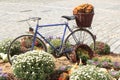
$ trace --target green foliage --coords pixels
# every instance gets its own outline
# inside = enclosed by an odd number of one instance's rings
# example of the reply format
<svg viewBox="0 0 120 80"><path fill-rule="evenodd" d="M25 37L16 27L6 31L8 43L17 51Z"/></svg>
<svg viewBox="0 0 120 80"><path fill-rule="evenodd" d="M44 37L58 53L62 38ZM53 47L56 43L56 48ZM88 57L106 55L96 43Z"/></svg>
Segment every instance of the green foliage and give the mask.
<svg viewBox="0 0 120 80"><path fill-rule="evenodd" d="M6 39L2 41L1 40L0 47L0 53L2 53L6 54L10 45L12 41L11 39ZM14 42L14 43L11 48L11 54L13 55L19 52L20 50L20 43L21 42L18 41Z"/></svg>
<svg viewBox="0 0 120 80"><path fill-rule="evenodd" d="M77 55L82 59L86 59L84 58L88 59L89 57L88 52L86 50L79 48L79 50L77 50Z"/></svg>
<svg viewBox="0 0 120 80"><path fill-rule="evenodd" d="M0 80L7 80L5 77L1 76L0 75Z"/></svg>
<svg viewBox="0 0 120 80"><path fill-rule="evenodd" d="M110 62L112 62L110 58L106 57L101 57L99 60L103 62L105 61Z"/></svg>
<svg viewBox="0 0 120 80"><path fill-rule="evenodd" d="M54 39L50 40L50 42L55 48L59 48L61 43L61 40L59 39ZM48 50L49 53L53 53L54 51L55 50L51 47L49 47Z"/></svg>
<svg viewBox="0 0 120 80"><path fill-rule="evenodd" d="M59 49L61 44L61 39L59 38L55 38L57 39L51 39L50 42L55 48ZM48 52L54 54L54 49L52 47L48 47ZM66 48L69 48L70 47L70 43L68 41L66 44Z"/></svg>
<svg viewBox="0 0 120 80"><path fill-rule="evenodd" d="M106 71L106 70L96 67L96 66L87 65L85 66L81 66L77 69L74 71L73 72L70 76L70 80L113 80L113 79Z"/></svg>
<svg viewBox="0 0 120 80"><path fill-rule="evenodd" d="M11 53L10 52L11 56L19 54L21 51L21 43L18 41L17 41L13 43L11 47L11 51L10 49Z"/></svg>
<svg viewBox="0 0 120 80"><path fill-rule="evenodd" d="M95 53L102 55L104 54L107 55L105 54L110 54L110 47L107 43L99 42L101 41L96 41L95 49ZM93 48L93 44L91 44L91 48Z"/></svg>
<svg viewBox="0 0 120 80"><path fill-rule="evenodd" d="M6 39L0 42L0 53L4 53L5 54L6 53L11 42L11 40L10 39Z"/></svg>
<svg viewBox="0 0 120 80"><path fill-rule="evenodd" d="M78 57L79 58L80 58L83 64L86 64L87 60L90 59L89 52L86 50L82 48L78 48L76 52Z"/></svg>
<svg viewBox="0 0 120 80"><path fill-rule="evenodd" d="M12 57L13 61L13 66L12 64L13 72L17 78L19 78L23 80L46 80L46 77L48 77L50 73L51 74L54 70L55 66L54 61L54 59L52 55L43 51L29 51L24 54L18 55L19 56L14 56Z"/></svg>

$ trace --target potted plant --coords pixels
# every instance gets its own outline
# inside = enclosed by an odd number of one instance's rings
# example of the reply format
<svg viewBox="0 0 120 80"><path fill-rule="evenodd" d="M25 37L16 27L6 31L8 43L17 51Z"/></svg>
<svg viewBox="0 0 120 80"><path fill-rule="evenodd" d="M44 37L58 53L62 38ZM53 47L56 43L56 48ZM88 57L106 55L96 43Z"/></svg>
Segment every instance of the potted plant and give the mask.
<svg viewBox="0 0 120 80"><path fill-rule="evenodd" d="M77 59L80 60L80 58L82 62L85 66L86 64L88 59L92 59L93 55L93 51L92 50L88 45L84 44L80 44L79 46L78 44L76 48L75 46L75 51Z"/></svg>

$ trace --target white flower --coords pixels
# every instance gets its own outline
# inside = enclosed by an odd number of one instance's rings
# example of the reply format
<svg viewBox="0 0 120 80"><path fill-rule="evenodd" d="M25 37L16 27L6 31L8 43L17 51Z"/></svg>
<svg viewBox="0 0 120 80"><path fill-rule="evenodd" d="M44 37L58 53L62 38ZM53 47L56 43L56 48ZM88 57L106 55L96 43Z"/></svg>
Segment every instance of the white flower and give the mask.
<svg viewBox="0 0 120 80"><path fill-rule="evenodd" d="M73 72L70 76L70 80L76 80L74 79L79 80L112 80L112 78L109 74L109 77L108 74L100 69L100 68L94 66L86 65L87 66L82 66L77 69L74 71ZM77 76L77 77L76 78L76 76Z"/></svg>
<svg viewBox="0 0 120 80"><path fill-rule="evenodd" d="M46 76L44 73L44 70L46 74L50 74L53 70L55 67L54 61L54 57L50 54L43 51L37 51L33 50L35 51L29 51L23 54L16 56L16 59L13 58L13 63L12 68L13 66L13 71L16 75L21 77L22 79L23 77L23 76L27 78L28 75L31 75L32 76L28 76L33 80L32 78L36 76L40 75L39 78L40 76L43 77L43 75ZM33 75L30 74L35 74ZM34 80L36 80L35 78Z"/></svg>

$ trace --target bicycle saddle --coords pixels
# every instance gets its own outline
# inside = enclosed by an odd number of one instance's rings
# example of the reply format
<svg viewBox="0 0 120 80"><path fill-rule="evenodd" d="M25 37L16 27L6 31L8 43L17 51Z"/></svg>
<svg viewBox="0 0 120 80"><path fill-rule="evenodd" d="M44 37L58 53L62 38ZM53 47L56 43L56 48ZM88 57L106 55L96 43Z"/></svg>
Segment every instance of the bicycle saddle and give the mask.
<svg viewBox="0 0 120 80"><path fill-rule="evenodd" d="M74 20L75 18L75 16L62 16L62 18L64 18L68 20Z"/></svg>

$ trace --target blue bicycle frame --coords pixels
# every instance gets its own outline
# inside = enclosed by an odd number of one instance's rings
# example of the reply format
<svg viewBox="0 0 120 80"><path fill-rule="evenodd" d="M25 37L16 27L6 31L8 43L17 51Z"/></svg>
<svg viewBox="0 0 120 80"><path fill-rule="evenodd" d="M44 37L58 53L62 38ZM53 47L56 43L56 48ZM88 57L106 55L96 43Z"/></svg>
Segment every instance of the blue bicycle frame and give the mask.
<svg viewBox="0 0 120 80"><path fill-rule="evenodd" d="M39 31L38 33L39 28L44 27L58 26L64 26L64 30L61 41L60 48L59 48L61 52L63 45L64 41L67 28L68 28L68 29L71 33L72 31L67 22L64 23L59 24L55 24L41 25L37 24L36 27L34 35L34 37L32 45L32 49L33 51L35 41L37 36L37 34L47 43L53 48L53 49L59 51L45 38Z"/></svg>

